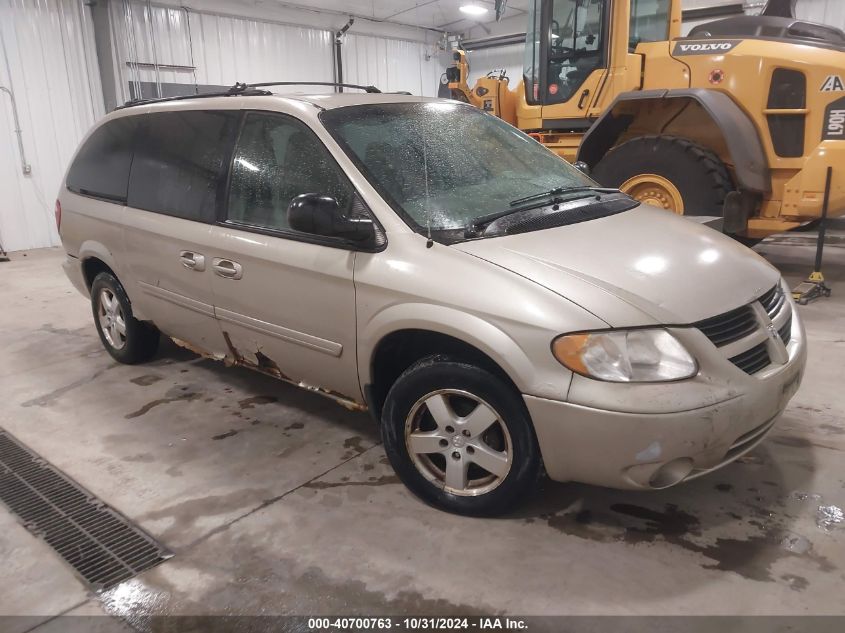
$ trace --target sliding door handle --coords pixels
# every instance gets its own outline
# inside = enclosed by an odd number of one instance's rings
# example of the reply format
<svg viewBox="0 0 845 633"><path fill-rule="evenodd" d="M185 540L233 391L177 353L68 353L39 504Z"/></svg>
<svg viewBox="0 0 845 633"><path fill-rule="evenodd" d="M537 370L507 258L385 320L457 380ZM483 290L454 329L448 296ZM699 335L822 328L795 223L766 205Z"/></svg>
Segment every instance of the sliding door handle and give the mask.
<svg viewBox="0 0 845 633"><path fill-rule="evenodd" d="M243 274L243 269L240 263L228 259L218 258L214 258L212 267L218 276L229 279L238 280L242 278Z"/></svg>
<svg viewBox="0 0 845 633"><path fill-rule="evenodd" d="M190 251L184 250L180 252L180 261L183 266L189 269L201 272L205 270L205 257L201 254Z"/></svg>

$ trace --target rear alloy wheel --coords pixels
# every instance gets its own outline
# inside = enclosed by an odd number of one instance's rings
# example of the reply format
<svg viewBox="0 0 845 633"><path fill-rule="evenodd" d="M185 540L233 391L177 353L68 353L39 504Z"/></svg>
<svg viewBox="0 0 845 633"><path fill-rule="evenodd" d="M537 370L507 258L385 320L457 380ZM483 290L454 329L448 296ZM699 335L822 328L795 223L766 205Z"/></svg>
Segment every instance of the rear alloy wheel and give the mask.
<svg viewBox="0 0 845 633"><path fill-rule="evenodd" d="M95 278L91 287L92 308L96 327L102 343L111 356L119 362L126 364L137 364L151 359L156 352L160 336L158 330L151 324L134 319L131 304L121 283L111 273L101 272Z"/></svg>
<svg viewBox="0 0 845 633"><path fill-rule="evenodd" d="M423 500L448 511L470 515L500 515L532 492L539 476L541 464L539 450L527 410L518 392L502 378L476 366L435 355L417 362L398 378L388 393L382 414L382 436L388 457L403 483Z"/></svg>
<svg viewBox="0 0 845 633"><path fill-rule="evenodd" d="M107 344L116 350L122 349L126 344L126 319L120 304L111 289L107 287L103 287L100 291L97 303L98 307L97 311L97 315L100 327Z"/></svg>
<svg viewBox="0 0 845 633"><path fill-rule="evenodd" d="M594 168L593 177L604 186L617 187L637 200L680 215L707 216L722 217L726 195L734 189L727 167L714 152L686 139L670 136L643 136L628 141L610 150L607 154Z"/></svg>

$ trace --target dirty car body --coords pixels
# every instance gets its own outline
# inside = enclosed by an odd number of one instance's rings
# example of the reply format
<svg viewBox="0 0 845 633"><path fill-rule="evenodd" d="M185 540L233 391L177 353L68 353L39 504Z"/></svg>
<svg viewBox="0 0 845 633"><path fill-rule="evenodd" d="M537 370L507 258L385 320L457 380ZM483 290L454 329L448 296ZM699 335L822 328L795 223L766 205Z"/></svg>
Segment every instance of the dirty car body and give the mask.
<svg viewBox="0 0 845 633"><path fill-rule="evenodd" d="M159 331L203 355L256 369L333 398L351 409L369 409L380 422L388 456L403 481L423 499L448 510L473 514L499 513L526 496L543 467L553 479L640 490L670 486L730 462L760 443L800 384L806 357L804 329L778 272L755 253L714 231L599 187L533 140L491 116L454 102L402 95L219 96L136 106L111 113L82 143L59 196L60 232L67 254L65 269L74 286L91 299L97 327L109 353L125 363L146 359ZM459 151L448 146L449 135L463 135Z"/></svg>

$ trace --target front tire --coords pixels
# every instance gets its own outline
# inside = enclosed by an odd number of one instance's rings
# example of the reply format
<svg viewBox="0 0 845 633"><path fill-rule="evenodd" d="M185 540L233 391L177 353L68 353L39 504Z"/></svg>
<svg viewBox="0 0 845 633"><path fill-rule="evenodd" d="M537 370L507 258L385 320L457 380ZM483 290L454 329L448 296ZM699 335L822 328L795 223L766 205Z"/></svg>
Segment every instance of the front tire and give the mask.
<svg viewBox="0 0 845 633"><path fill-rule="evenodd" d="M119 362L126 364L137 364L149 360L155 355L160 337L159 332L155 327L134 318L130 301L119 281L111 273L101 272L95 278L91 287L92 308L96 327L102 343L111 356Z"/></svg>
<svg viewBox="0 0 845 633"><path fill-rule="evenodd" d="M728 193L734 189L727 167L715 153L689 140L671 136L643 136L628 141L610 150L594 169L593 177L604 186L619 188L641 202L650 204L681 215L722 217L725 199Z"/></svg>
<svg viewBox="0 0 845 633"><path fill-rule="evenodd" d="M420 360L403 373L390 389L384 405L381 429L387 455L396 473L407 487L424 501L447 511L469 515L497 515L505 512L530 494L536 486L541 467L540 453L527 410L518 393L502 379L474 365L435 356Z"/></svg>

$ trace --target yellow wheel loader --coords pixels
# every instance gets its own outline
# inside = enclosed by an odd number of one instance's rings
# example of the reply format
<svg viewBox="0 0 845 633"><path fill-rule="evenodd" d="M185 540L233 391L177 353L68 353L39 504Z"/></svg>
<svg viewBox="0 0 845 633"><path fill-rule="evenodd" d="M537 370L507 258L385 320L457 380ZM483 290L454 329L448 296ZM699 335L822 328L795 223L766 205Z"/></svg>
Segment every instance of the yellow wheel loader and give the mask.
<svg viewBox="0 0 845 633"><path fill-rule="evenodd" d="M464 50L454 51L454 66L447 69L446 78L452 98L472 103L524 130L568 161L585 163L599 183L619 188L639 200L679 214L723 217L724 231L752 241L821 217L827 166L834 166L829 205L832 216L845 211L845 31L795 19L788 10L779 15L737 16L697 26L685 37L681 37L681 0L530 0L522 81L511 91L506 76L493 74L468 87L469 67Z"/></svg>

